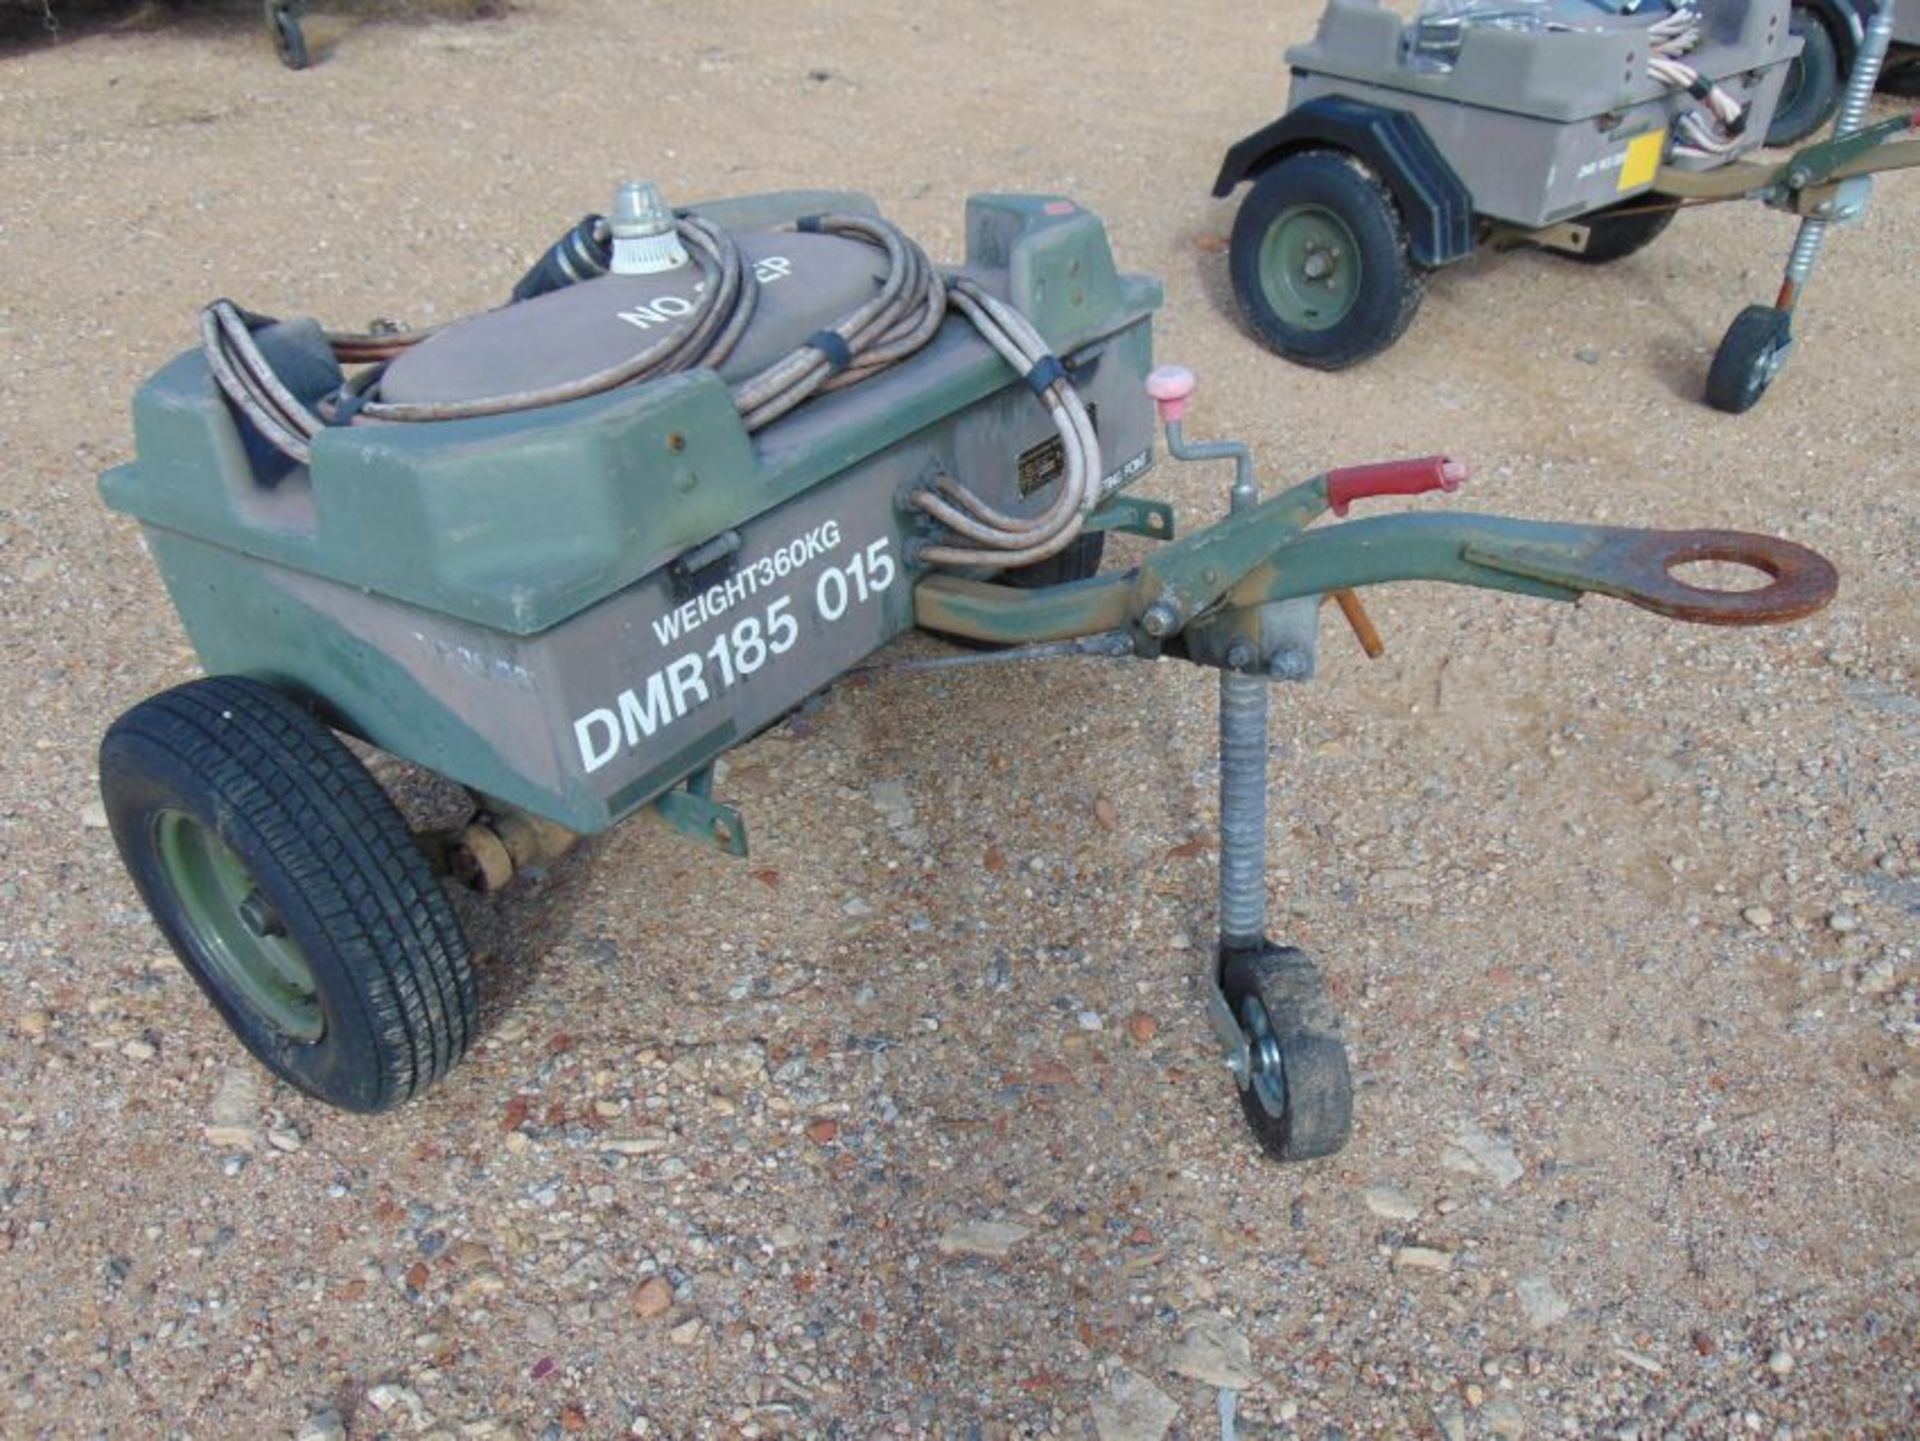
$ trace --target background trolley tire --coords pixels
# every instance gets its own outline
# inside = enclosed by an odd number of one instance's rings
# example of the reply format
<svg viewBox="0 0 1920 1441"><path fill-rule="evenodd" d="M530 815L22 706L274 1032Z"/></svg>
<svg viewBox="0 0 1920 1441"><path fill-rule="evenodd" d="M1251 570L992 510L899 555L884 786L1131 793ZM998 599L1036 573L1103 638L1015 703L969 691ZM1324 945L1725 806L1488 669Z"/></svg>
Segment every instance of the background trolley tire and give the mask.
<svg viewBox="0 0 1920 1441"><path fill-rule="evenodd" d="M1098 572L1105 551L1106 531L1084 531L1061 551L1052 556L1028 566L1010 569L1001 573L999 579L1005 583L1029 590L1088 579Z"/></svg>
<svg viewBox="0 0 1920 1441"><path fill-rule="evenodd" d="M268 0L266 11L267 23L274 42L277 56L286 68L298 71L309 67L310 57L295 0Z"/></svg>
<svg viewBox="0 0 1920 1441"><path fill-rule="evenodd" d="M179 957L245 1046L267 1067L295 1086L335 1106L358 1112L383 1111L423 1091L461 1058L476 1027L477 992L463 935L447 897L389 797L333 733L289 698L257 681L226 677L193 681L141 702L115 722L101 744L102 795L119 852L150 911Z"/></svg>
<svg viewBox="0 0 1920 1441"><path fill-rule="evenodd" d="M1603 265L1629 256L1648 246L1671 225L1677 214L1676 207L1642 208L1654 204L1649 198L1644 197L1579 218L1589 232L1587 247L1583 252L1564 251L1568 258L1591 265Z"/></svg>
<svg viewBox="0 0 1920 1441"><path fill-rule="evenodd" d="M1425 274L1412 260L1403 223L1389 191L1356 158L1335 150L1314 150L1288 156L1261 175L1237 215L1230 242L1229 271L1238 302L1261 340L1281 355L1300 364L1328 370L1344 369L1389 348L1404 332L1418 310ZM1317 257L1330 267L1324 278L1310 275L1304 266Z"/></svg>
<svg viewBox="0 0 1920 1441"><path fill-rule="evenodd" d="M1836 44L1824 21L1797 3L1792 9L1789 29L1804 42L1802 53L1790 61L1780 100L1767 129L1766 144L1772 146L1792 145L1812 135L1830 120L1841 103L1844 80Z"/></svg>

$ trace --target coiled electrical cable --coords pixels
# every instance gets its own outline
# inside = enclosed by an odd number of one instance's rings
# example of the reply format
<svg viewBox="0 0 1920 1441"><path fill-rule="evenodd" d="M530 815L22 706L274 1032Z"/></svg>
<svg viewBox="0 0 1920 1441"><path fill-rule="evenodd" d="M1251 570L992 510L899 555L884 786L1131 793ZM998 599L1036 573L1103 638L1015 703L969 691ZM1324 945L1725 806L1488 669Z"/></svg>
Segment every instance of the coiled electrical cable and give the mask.
<svg viewBox="0 0 1920 1441"><path fill-rule="evenodd" d="M612 367L556 385L460 401L395 403L378 399L379 368L364 371L315 410L288 391L254 340L252 330L266 321L222 299L204 308L201 321L202 346L220 388L275 447L302 463L310 462L312 438L339 418L410 422L463 419L546 407L697 366L722 365L750 321L758 286L729 233L696 216L687 216L678 220L678 232L702 271L701 297L689 325L665 333L657 342ZM341 363L380 362L425 335L385 334L328 335L329 342Z"/></svg>
<svg viewBox="0 0 1920 1441"><path fill-rule="evenodd" d="M755 375L733 386L731 394L749 432L757 430L794 408L817 391L839 389L865 379L922 348L937 330L946 311L946 286L920 247L895 226L876 217L828 216L809 221L809 227L824 233L862 240L885 251L888 272L879 292L828 328L844 346L846 355L837 357L824 347L806 342Z"/></svg>
<svg viewBox="0 0 1920 1441"><path fill-rule="evenodd" d="M1101 473L1099 443L1086 407L1037 330L1019 311L965 277L943 278L919 246L898 227L877 217L823 216L801 222L805 228L861 241L885 252L886 270L877 292L825 329L729 390L747 431L759 430L819 393L853 385L914 354L933 338L951 304L1029 384L1054 423L1064 449L1065 473L1051 505L1033 517L1007 515L948 475L913 493L910 502L951 530L962 543L928 545L920 554L924 562L994 569L1026 565L1060 552L1080 534L1086 513L1098 502ZM203 351L218 386L269 443L300 463L310 463L313 438L330 425L369 421L424 422L472 418L548 407L697 367L718 368L731 355L753 316L759 285L730 234L694 214L677 219L677 232L703 274L689 323L614 366L555 385L460 401L388 402L378 396L383 364L433 332L327 333L337 361L370 366L314 407L304 402L279 378L253 335L270 320L222 299L203 308L200 325Z"/></svg>
<svg viewBox="0 0 1920 1441"><path fill-rule="evenodd" d="M913 504L974 545L935 544L922 548L919 559L931 564L1005 568L1028 565L1062 551L1081 533L1086 513L1098 502L1101 471L1099 442L1083 402L1037 331L1023 315L970 280L956 277L949 285L949 300L1016 371L1025 376L1041 374L1050 360L1056 371L1038 391L1063 444L1066 471L1052 505L1034 517L1013 517L1000 512L950 477L939 477L933 490L917 490L910 497Z"/></svg>

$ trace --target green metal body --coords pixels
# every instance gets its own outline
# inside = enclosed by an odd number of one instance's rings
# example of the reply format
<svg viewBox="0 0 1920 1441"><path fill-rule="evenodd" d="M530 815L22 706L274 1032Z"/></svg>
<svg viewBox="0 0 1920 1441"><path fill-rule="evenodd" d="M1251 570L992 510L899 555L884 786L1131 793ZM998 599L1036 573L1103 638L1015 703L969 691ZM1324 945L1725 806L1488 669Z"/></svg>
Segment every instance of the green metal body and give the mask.
<svg viewBox="0 0 1920 1441"><path fill-rule="evenodd" d="M313 700L335 725L508 805L590 833L663 794L913 623L913 552L929 530L904 497L939 471L960 475L1009 510L1045 504L1051 481L1023 495L1013 477L1046 474L1051 424L1017 376L956 316L911 360L748 435L719 377L700 370L534 412L437 424L343 426L321 433L308 468L269 451L234 417L197 350L175 359L140 389L133 407L138 459L101 479L107 504L137 520L207 671L252 676ZM1152 361L1150 319L1161 298L1156 281L1117 273L1099 219L1057 196L980 196L968 203L967 271L1022 309L1061 356L1096 413L1112 491L1152 464L1152 415L1140 384ZM820 211L872 211L865 196L799 192L695 207L723 226L772 228ZM310 321L261 334L283 377L310 401L341 377ZM1170 511L1124 501L1094 524L1170 534ZM673 570L676 559L718 542L726 557L710 588ZM619 753L602 760L612 726Z"/></svg>
<svg viewBox="0 0 1920 1441"><path fill-rule="evenodd" d="M1817 556L1763 538L1614 530L1463 515L1400 515L1309 529L1329 509L1374 493L1411 493L1404 479L1379 490L1350 471L1315 478L1176 541L1171 508L1121 492L1153 463L1153 415L1145 394L1157 284L1115 271L1100 221L1061 198L993 196L968 203L967 272L1018 305L1054 347L1096 419L1106 497L1088 523L1164 540L1137 569L1036 590L924 569L915 552L934 532L907 496L939 473L955 475L1008 510L1043 508L1059 478L1050 421L1006 363L955 317L912 359L748 435L717 376L697 371L522 415L428 424L352 425L322 432L305 467L268 450L234 417L197 351L171 362L135 400L138 460L102 478L108 504L136 517L207 671L249 676L308 700L334 725L462 784L489 802L590 834L651 802L678 828L744 854L744 823L711 795L711 762L913 625L1007 645L1099 635L1142 656L1171 654L1220 668L1304 679L1313 670L1320 595L1358 585L1421 578L1567 600L1596 589L1681 618L1735 622L1785 619L1825 602L1833 574ZM287 382L310 399L339 384L339 372L311 322L261 332ZM812 192L697 207L719 223L764 229L804 214L868 206L864 198ZM1692 558L1748 560L1780 578L1757 592L1701 592L1671 579L1668 566Z"/></svg>

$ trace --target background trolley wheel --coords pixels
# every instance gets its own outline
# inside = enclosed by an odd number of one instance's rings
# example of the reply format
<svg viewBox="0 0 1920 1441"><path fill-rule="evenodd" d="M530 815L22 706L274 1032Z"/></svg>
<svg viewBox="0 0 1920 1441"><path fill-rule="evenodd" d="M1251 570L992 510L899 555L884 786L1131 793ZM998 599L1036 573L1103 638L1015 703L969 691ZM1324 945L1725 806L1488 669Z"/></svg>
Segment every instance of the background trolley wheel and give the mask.
<svg viewBox="0 0 1920 1441"><path fill-rule="evenodd" d="M1601 265L1630 256L1650 244L1673 223L1678 210L1672 205L1660 206L1649 197L1642 197L1580 218L1578 223L1587 227L1589 233L1586 249L1580 252L1563 251L1570 258L1590 265Z"/></svg>
<svg viewBox="0 0 1920 1441"><path fill-rule="evenodd" d="M275 1074L332 1105L360 1112L382 1111L424 1090L463 1054L475 1025L477 994L465 941L447 898L391 800L336 736L291 700L257 681L209 677L152 697L121 716L102 741L101 788L115 841L141 895L181 960L246 1047Z"/></svg>
<svg viewBox="0 0 1920 1441"><path fill-rule="evenodd" d="M288 69L301 70L309 67L310 59L298 13L298 0L266 0L266 19L279 59Z"/></svg>
<svg viewBox="0 0 1920 1441"><path fill-rule="evenodd" d="M1788 63L1780 97L1766 133L1766 145L1787 146L1811 136L1831 119L1841 103L1844 80L1836 42L1824 21L1800 4L1792 7L1789 29L1804 42L1802 52Z"/></svg>
<svg viewBox="0 0 1920 1441"><path fill-rule="evenodd" d="M1765 305L1750 305L1739 315L1726 332L1712 362L1706 386L1706 402L1720 411L1736 415L1751 409L1764 394L1783 365L1791 342L1791 314Z"/></svg>
<svg viewBox="0 0 1920 1441"><path fill-rule="evenodd" d="M1262 341L1289 360L1322 369L1344 369L1389 347L1409 326L1421 299L1425 276L1410 256L1405 230L1392 197L1374 175L1354 157L1329 149L1290 155L1262 174L1237 215L1230 243L1229 269L1238 301Z"/></svg>
<svg viewBox="0 0 1920 1441"><path fill-rule="evenodd" d="M1023 588L1032 589L1088 579L1097 573L1105 551L1106 531L1084 531L1058 553L1032 565L1005 570L998 577L1002 582Z"/></svg>
<svg viewBox="0 0 1920 1441"><path fill-rule="evenodd" d="M1239 1095L1248 1124L1265 1150L1281 1161L1301 1161L1333 1155L1349 1141L1352 1123L1352 1086L1347 1057L1319 974L1305 953L1293 947L1266 946L1258 950L1228 954L1221 976L1222 993L1248 1041L1251 1071Z"/></svg>

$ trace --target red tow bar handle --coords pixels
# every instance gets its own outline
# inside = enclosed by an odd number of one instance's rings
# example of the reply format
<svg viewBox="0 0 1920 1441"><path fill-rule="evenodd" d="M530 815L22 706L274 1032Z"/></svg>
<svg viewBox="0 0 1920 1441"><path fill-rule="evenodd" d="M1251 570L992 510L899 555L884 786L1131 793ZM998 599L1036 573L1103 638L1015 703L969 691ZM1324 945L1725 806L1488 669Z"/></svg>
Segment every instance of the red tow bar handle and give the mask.
<svg viewBox="0 0 1920 1441"><path fill-rule="evenodd" d="M1333 469L1326 474L1326 491L1331 510L1337 516L1344 517L1353 501L1372 497L1390 495L1416 495L1438 490L1450 492L1458 489L1468 478L1468 466L1444 456L1432 456Z"/></svg>

